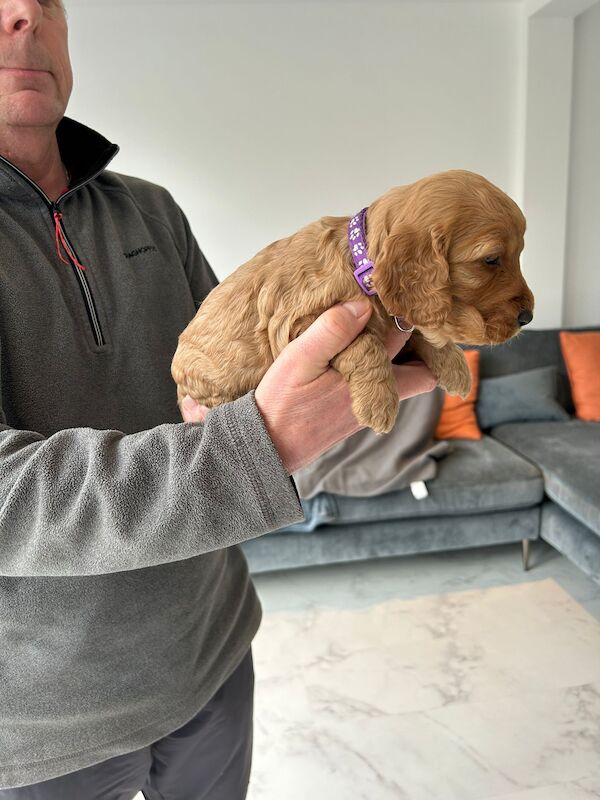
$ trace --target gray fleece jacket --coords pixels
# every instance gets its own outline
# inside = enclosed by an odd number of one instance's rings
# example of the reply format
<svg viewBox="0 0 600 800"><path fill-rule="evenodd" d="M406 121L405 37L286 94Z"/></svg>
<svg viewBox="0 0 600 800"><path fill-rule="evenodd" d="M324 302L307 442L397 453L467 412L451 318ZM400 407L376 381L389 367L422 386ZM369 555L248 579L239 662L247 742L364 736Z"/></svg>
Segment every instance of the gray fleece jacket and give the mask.
<svg viewBox="0 0 600 800"><path fill-rule="evenodd" d="M61 154L71 174L71 188L54 204L12 164L0 158L0 771L0 789L43 781L148 745L191 719L242 660L259 625L261 609L238 543L304 518L298 496L266 430L252 393L213 411L205 424L183 424L169 367L179 335L217 280L193 238L183 213L163 188L104 170L119 149L91 130L65 117L57 132Z"/></svg>

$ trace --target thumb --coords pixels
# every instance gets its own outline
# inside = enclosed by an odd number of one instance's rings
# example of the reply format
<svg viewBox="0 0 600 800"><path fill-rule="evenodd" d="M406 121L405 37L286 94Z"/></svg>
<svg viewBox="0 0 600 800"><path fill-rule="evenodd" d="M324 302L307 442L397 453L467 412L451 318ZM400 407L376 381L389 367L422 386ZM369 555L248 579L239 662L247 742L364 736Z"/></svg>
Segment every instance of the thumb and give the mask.
<svg viewBox="0 0 600 800"><path fill-rule="evenodd" d="M188 395L186 395L182 401L181 406L181 411L184 422L204 422L209 410L208 408L197 403L193 398Z"/></svg>
<svg viewBox="0 0 600 800"><path fill-rule="evenodd" d="M366 325L371 315L372 304L365 298L335 305L324 312L298 337L285 348L286 357L294 364L294 378L301 384L305 384L317 378L327 370L329 363L334 356L343 351L360 333Z"/></svg>

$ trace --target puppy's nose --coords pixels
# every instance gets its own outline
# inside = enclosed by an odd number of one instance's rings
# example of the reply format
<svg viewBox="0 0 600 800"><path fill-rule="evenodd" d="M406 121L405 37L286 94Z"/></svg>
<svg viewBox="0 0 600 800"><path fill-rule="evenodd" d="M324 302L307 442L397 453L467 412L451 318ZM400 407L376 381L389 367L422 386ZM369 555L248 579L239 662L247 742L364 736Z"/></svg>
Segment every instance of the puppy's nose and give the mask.
<svg viewBox="0 0 600 800"><path fill-rule="evenodd" d="M533 315L531 311L527 310L522 310L518 316L518 324L522 327L530 323L533 319Z"/></svg>

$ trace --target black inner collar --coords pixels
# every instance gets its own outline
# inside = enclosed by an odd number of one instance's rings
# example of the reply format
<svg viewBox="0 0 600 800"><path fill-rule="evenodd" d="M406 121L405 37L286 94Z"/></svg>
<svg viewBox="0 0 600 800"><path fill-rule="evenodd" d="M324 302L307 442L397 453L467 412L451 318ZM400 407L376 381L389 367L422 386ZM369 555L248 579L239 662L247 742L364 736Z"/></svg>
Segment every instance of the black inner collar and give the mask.
<svg viewBox="0 0 600 800"><path fill-rule="evenodd" d="M119 151L118 146L110 142L104 137L90 128L65 116L58 125L56 134L61 157L71 176L70 189L87 181L103 170Z"/></svg>

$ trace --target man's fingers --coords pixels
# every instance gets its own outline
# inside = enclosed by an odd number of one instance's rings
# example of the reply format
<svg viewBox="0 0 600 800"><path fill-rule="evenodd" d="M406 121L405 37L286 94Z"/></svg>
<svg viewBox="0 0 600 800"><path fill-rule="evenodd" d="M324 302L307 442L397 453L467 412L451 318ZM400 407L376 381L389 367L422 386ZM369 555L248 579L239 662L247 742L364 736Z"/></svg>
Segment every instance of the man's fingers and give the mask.
<svg viewBox="0 0 600 800"><path fill-rule="evenodd" d="M188 395L183 400L181 406L181 411L184 422L204 422L209 410L206 406L202 406L195 401Z"/></svg>
<svg viewBox="0 0 600 800"><path fill-rule="evenodd" d="M437 381L427 366L423 362L413 363L409 364L393 365L392 367L398 390L400 400L407 399L416 395L432 391L437 385Z"/></svg>
<svg viewBox="0 0 600 800"><path fill-rule="evenodd" d="M395 326L389 332L386 342L386 348L390 359L393 359L402 349L410 338L411 333L400 332Z"/></svg>
<svg viewBox="0 0 600 800"><path fill-rule="evenodd" d="M311 326L285 348L284 355L288 362L294 365L294 383L305 385L317 378L327 370L330 361L356 338L368 323L372 310L371 303L366 299L336 305L328 309L315 320Z"/></svg>

